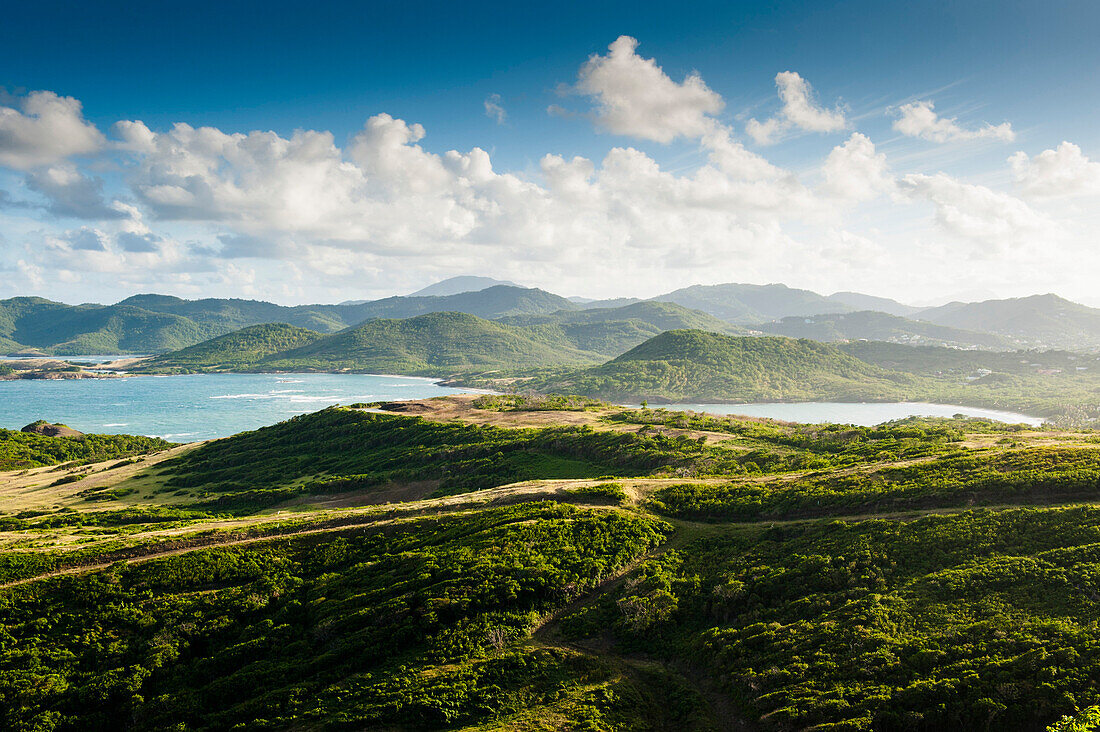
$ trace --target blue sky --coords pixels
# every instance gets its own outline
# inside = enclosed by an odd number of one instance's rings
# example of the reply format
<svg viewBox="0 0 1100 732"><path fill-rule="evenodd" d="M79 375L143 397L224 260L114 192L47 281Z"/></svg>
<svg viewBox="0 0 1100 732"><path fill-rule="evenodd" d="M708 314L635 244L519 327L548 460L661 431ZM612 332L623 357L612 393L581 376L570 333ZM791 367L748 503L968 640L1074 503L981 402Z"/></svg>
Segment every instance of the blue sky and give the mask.
<svg viewBox="0 0 1100 732"><path fill-rule="evenodd" d="M1097 135L1100 5L1088 2L916 2L475 4L251 3L130 4L46 2L7 8L0 29L0 84L13 132L0 123L0 297L19 294L106 301L149 289L189 296L239 293L287 302L324 301L401 293L449 274L486 273L570 294L648 295L693 282L775 281L822 290L857 289L919 302L955 296L1014 296L1053 289L1087 301L1093 287L1079 269L1090 258L1095 219ZM68 146L36 132L26 101L43 91L80 102L79 114L49 135L76 135ZM177 122L227 135L271 131L278 139L213 154L201 140L167 138ZM589 161L593 170L583 193L548 181L547 155ZM264 168L302 130L331 133L336 152L312 149ZM397 126L380 130L357 159L352 149L367 120L383 113ZM496 178L475 180L465 174L473 150L485 150ZM160 143L122 141L116 122L139 121ZM624 35L637 41L618 69L611 68L609 45ZM718 135L749 155L737 163L717 164ZM776 125L771 139L750 133L750 120ZM827 170L825 163L838 147L851 154ZM783 88L811 106L785 107ZM658 67L665 81L646 76L645 63ZM614 163L617 149L642 155ZM691 74L706 92L692 96Z"/></svg>

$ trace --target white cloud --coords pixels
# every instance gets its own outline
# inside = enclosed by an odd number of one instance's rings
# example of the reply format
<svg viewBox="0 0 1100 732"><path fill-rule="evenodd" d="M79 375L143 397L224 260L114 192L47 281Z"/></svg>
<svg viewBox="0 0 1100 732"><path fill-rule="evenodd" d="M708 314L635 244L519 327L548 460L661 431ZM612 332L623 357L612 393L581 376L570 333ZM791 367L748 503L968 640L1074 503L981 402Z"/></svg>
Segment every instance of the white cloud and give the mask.
<svg viewBox="0 0 1100 732"><path fill-rule="evenodd" d="M1010 123L1006 122L996 126L987 124L977 129L969 130L962 127L957 123L956 118L944 118L937 115L934 110L934 102L925 100L902 105L898 110L900 117L892 123L895 130L906 136L917 137L940 143L981 139L994 139L1008 142L1016 138Z"/></svg>
<svg viewBox="0 0 1100 732"><path fill-rule="evenodd" d="M942 229L961 238L979 245L989 252L999 252L1013 246L1046 243L1059 235L1059 227L1051 220L1011 195L994 191L984 186L964 183L942 173L934 175L906 174L899 182L900 189L910 197L930 201L935 207L935 221Z"/></svg>
<svg viewBox="0 0 1100 732"><path fill-rule="evenodd" d="M746 125L746 131L758 144L765 145L774 143L781 134L793 127L808 131L824 133L842 131L848 127L848 121L839 109L828 110L815 101L813 91L809 83L796 72L787 71L778 73L775 79L779 97L783 105L779 115L762 122L751 118Z"/></svg>
<svg viewBox="0 0 1100 732"><path fill-rule="evenodd" d="M1017 181L1027 193L1038 196L1062 196L1100 193L1100 162L1091 161L1077 145L1064 141L1055 149L1049 149L1031 158L1025 152L1017 152L1008 159Z"/></svg>
<svg viewBox="0 0 1100 732"><path fill-rule="evenodd" d="M483 101L486 116L494 120L499 124L504 124L507 117L506 111L502 105L502 99L500 94L493 93Z"/></svg>
<svg viewBox="0 0 1100 732"><path fill-rule="evenodd" d="M667 143L679 138L695 139L707 133L715 124L714 116L722 110L724 103L720 95L710 90L697 73L690 73L680 84L671 79L653 59L646 59L634 53L639 41L628 36L621 36L609 46L609 52L606 56L594 55L581 67L574 91L592 98L596 102L595 119L598 125L611 133Z"/></svg>
<svg viewBox="0 0 1100 732"><path fill-rule="evenodd" d="M122 218L125 214L115 207L106 203L104 199L102 179L85 176L71 163L64 163L31 171L27 176L27 188L47 198L45 210L54 216L97 220Z"/></svg>
<svg viewBox="0 0 1100 732"><path fill-rule="evenodd" d="M83 119L81 102L73 98L60 96L50 91L36 91L22 98L21 110L0 105L0 165L22 170L57 163L71 156L94 153L103 147L105 139L96 127Z"/></svg>
<svg viewBox="0 0 1100 732"><path fill-rule="evenodd" d="M871 140L861 133L854 133L844 144L836 147L829 154L822 169L825 182L823 188L825 193L854 201L870 200L880 194L894 189L895 183L887 164L885 155L877 152Z"/></svg>
<svg viewBox="0 0 1100 732"><path fill-rule="evenodd" d="M818 132L836 132L845 129L848 123L840 110L826 110L814 101L811 87L798 73L788 71L777 74L776 81L780 98L783 102L783 116L800 129Z"/></svg>

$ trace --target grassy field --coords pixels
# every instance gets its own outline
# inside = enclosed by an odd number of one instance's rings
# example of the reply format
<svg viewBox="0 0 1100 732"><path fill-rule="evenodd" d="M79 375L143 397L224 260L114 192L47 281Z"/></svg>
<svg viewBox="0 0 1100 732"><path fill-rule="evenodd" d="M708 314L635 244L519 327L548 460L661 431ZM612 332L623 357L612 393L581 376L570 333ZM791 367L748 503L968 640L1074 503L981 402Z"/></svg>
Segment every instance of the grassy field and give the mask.
<svg viewBox="0 0 1100 732"><path fill-rule="evenodd" d="M447 398L331 409L223 440L177 447L121 460L0 472L0 715L8 729L383 729L789 730L1043 729L1066 717L1087 720L1100 700L1100 646L1095 639L1100 578L1100 446L1093 433L1003 425L977 420L905 420L873 428L797 424L611 406L587 398Z"/></svg>

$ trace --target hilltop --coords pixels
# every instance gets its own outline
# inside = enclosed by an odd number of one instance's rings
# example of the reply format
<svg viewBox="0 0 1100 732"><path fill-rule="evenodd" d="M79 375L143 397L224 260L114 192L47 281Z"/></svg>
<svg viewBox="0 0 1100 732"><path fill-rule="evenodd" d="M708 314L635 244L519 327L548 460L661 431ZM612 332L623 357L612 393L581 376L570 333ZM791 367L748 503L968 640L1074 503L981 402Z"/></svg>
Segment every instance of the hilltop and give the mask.
<svg viewBox="0 0 1100 732"><path fill-rule="evenodd" d="M484 278L459 278L425 290L451 294L400 296L340 303L286 306L255 300L208 298L194 301L156 294L134 295L114 305L70 305L29 297L0 301L0 351L13 352L34 349L49 355L76 355L89 352L160 353L176 350L252 325L282 323L328 335L376 318L403 319L435 312L460 312L544 331L544 338L613 357L667 329L688 328L735 334L755 331L804 336L826 340L870 338L902 342L988 348L1056 348L1081 351L1100 350L1100 311L1051 296L956 304L921 310L884 298L843 291L828 296L779 284L765 285L730 284L687 287L646 300L623 298L603 301L564 297L535 288L523 288Z"/></svg>
<svg viewBox="0 0 1100 732"><path fill-rule="evenodd" d="M522 327L554 339L562 339L577 348L610 356L618 356L654 336L668 330L689 328L724 333L743 333L744 329L737 327L701 311L693 310L672 303L641 301L623 306L558 312L538 315L518 315L501 318L499 322Z"/></svg>
<svg viewBox="0 0 1100 732"><path fill-rule="evenodd" d="M370 373L393 373L436 376L474 370L588 363L599 360L598 356L559 344L553 345L534 338L524 330L464 313L441 312L401 320L381 319L368 321L359 326L262 359L257 365L266 370L346 370Z"/></svg>
<svg viewBox="0 0 1100 732"><path fill-rule="evenodd" d="M998 334L1021 347L1045 349L1051 348L1078 351L1100 349L1100 310L1071 302L1052 294L972 303L955 302L940 307L921 310L914 318L952 327Z"/></svg>
<svg viewBox="0 0 1100 732"><path fill-rule="evenodd" d="M805 316L825 313L844 312L857 309L811 291L791 288L781 284L755 285L729 283L709 286L695 285L652 298L659 301L672 302L711 314L726 321L741 325L750 325L788 316Z"/></svg>
<svg viewBox="0 0 1100 732"><path fill-rule="evenodd" d="M312 343L323 337L321 333L281 323L252 326L176 351L141 362L130 370L135 372L182 373L201 371L230 371L251 369L268 357L278 353L302 347Z"/></svg>
<svg viewBox="0 0 1100 732"><path fill-rule="evenodd" d="M409 297L433 296L443 296L454 295L467 292L475 292L484 290L494 286L506 286L518 288L522 288L522 286L510 281L500 280L488 277L466 275L468 276L458 276L445 279L423 288L410 294Z"/></svg>
<svg viewBox="0 0 1100 732"><path fill-rule="evenodd" d="M577 393L615 400L739 402L764 401L903 400L916 381L906 376L892 373L844 354L837 347L812 341L773 337L736 337L694 330L676 330L663 333L603 365L534 379L523 385L542 391Z"/></svg>

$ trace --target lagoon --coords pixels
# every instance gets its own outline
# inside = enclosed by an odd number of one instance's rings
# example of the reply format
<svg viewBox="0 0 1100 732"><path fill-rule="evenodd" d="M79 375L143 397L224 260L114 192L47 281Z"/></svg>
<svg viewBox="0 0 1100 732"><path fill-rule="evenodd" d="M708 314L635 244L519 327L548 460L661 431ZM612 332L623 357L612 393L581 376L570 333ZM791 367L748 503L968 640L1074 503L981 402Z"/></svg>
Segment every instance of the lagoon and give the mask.
<svg viewBox="0 0 1100 732"><path fill-rule="evenodd" d="M871 426L885 422L914 416L951 417L957 414L1015 424L1020 423L1036 426L1043 424L1044 419L1017 413L972 407L915 402L878 403L806 402L802 403L706 404L659 404L651 407L673 410L696 411L719 415L740 415L756 417L764 417L792 422L813 423L829 422Z"/></svg>

